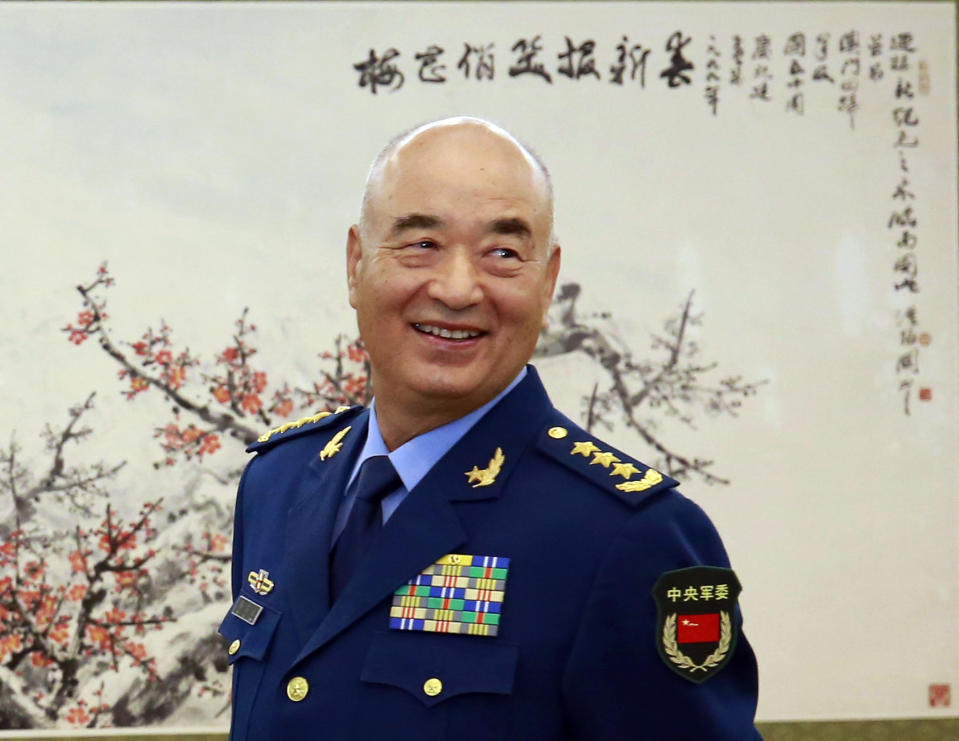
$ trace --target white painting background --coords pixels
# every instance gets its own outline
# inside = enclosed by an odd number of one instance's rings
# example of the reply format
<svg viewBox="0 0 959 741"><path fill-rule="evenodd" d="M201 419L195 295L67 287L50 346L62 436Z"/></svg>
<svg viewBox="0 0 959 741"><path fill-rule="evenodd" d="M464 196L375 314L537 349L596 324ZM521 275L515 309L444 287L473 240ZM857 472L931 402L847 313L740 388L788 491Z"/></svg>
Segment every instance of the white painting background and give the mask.
<svg viewBox="0 0 959 741"><path fill-rule="evenodd" d="M760 658L763 720L922 716L950 711L927 706L929 683L959 683L956 525L957 379L955 50L953 6L913 4L353 4L349 5L97 5L0 7L0 240L0 416L30 456L42 457L39 430L96 389L95 433L82 455L129 462L112 488L134 503L161 493L173 498L186 479L230 498L214 480L181 468L155 473L153 427L166 421L167 405L156 395L123 402L114 364L91 344L74 348L60 331L80 307L75 290L106 259L117 284L107 295L116 336L132 339L163 317L179 342L206 356L222 349L243 306L258 326L257 346L273 375L310 380L336 333L354 330L344 288L343 244L357 209L366 166L381 144L402 128L437 116L464 113L492 118L531 143L554 171L558 233L565 251L561 280L583 285L582 311L610 311L617 330L639 352L691 291L704 322L695 339L722 371L769 381L736 417L697 418L696 430L661 428L675 446L710 458L732 485L717 488L690 477L682 490L708 510L721 530L742 583L746 630ZM688 57L701 64L706 37L769 34L778 50L793 31L841 33L855 27L861 34L912 31L931 72L931 94L916 97L921 147L908 155L920 224L920 322L934 342L922 352L921 378L934 394L905 417L894 364L898 354L893 233L885 228L899 174L891 82L863 84L855 130L836 108L837 92L808 96L806 116L789 116L781 101L760 105L727 86L715 118L706 110L700 64L689 89L669 90L659 79L665 39L677 28L694 38ZM596 39L604 82L508 78L509 44L541 33L551 68L565 36ZM556 403L575 416L599 372L590 362L563 357L539 365ZM655 49L645 91L606 83L608 58L624 32ZM361 90L353 64L392 45L403 52L407 83L396 93ZM464 80L455 67L464 43L497 43L496 80ZM416 81L412 55L434 43L446 47L447 85L433 86ZM170 720L172 726L223 726L199 701ZM182 620L177 629L212 630L226 604ZM642 460L652 455L629 430L603 435ZM225 471L243 462L234 445L211 460Z"/></svg>

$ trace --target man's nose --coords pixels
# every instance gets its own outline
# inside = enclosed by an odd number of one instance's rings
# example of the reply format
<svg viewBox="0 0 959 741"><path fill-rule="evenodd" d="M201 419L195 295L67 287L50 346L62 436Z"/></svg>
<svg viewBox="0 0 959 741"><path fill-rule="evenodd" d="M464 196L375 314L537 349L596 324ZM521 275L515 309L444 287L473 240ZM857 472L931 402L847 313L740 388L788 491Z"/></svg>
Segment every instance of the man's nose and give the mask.
<svg viewBox="0 0 959 741"><path fill-rule="evenodd" d="M479 303L483 295L479 272L470 254L464 250L452 250L443 257L436 267L435 273L428 287L428 295L444 304L451 309L458 310Z"/></svg>

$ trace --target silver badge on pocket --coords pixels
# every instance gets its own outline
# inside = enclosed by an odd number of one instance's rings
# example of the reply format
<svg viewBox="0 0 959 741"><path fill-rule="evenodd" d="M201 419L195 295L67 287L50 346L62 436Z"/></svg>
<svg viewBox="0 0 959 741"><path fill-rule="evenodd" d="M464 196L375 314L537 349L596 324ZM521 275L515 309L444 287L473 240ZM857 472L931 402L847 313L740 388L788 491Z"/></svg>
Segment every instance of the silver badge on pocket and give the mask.
<svg viewBox="0 0 959 741"><path fill-rule="evenodd" d="M255 624L264 607L253 602L246 597L240 596L231 609L231 614L251 625Z"/></svg>

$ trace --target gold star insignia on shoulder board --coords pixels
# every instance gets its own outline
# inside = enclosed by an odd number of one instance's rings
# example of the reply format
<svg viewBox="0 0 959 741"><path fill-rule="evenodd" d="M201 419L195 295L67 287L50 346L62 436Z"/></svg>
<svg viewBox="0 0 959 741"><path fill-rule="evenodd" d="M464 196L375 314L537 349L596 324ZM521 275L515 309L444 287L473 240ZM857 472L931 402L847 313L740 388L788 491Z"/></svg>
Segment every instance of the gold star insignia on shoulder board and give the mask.
<svg viewBox="0 0 959 741"><path fill-rule="evenodd" d="M593 459L590 463L590 465L598 464L604 466L602 467L607 468L612 464L621 461L611 452L605 451L607 452L595 452L593 455Z"/></svg>
<svg viewBox="0 0 959 741"><path fill-rule="evenodd" d="M631 507L638 507L650 495L678 486L678 482L666 475L649 468L643 463L591 436L587 431L570 427L565 438L551 432L556 428L543 425L537 445L539 450L572 472L584 477L611 496ZM481 470L477 467L465 475L472 481L481 474Z"/></svg>
<svg viewBox="0 0 959 741"><path fill-rule="evenodd" d="M600 450L592 441L584 441L582 442L574 442L573 448L570 454L573 455L581 455L585 457L588 457L595 452Z"/></svg>
<svg viewBox="0 0 959 741"><path fill-rule="evenodd" d="M615 464L609 476L614 476L619 475L628 480L634 474L640 473L640 470L635 467L631 462L626 462L624 463L620 462Z"/></svg>
<svg viewBox="0 0 959 741"><path fill-rule="evenodd" d="M351 425L336 433L326 444L319 454L320 460L326 460L337 454L342 449L342 440L351 429Z"/></svg>
<svg viewBox="0 0 959 741"><path fill-rule="evenodd" d="M466 475L469 483L473 484L473 488L477 488L492 485L502 468L505 458L501 448L497 447L486 469L480 469L476 466L463 475Z"/></svg>

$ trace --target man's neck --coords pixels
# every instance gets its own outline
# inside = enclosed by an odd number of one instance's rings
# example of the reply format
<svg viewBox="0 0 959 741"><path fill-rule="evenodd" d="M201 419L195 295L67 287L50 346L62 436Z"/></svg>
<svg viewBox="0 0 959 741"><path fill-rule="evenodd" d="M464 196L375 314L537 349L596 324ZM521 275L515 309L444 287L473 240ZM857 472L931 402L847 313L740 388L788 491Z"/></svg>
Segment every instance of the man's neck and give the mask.
<svg viewBox="0 0 959 741"><path fill-rule="evenodd" d="M392 451L409 441L432 430L460 419L500 398L515 387L527 374L525 366L508 385L489 398L474 398L452 399L448 397L407 399L401 394L391 393L387 390L375 396L376 416L381 436L388 450Z"/></svg>
<svg viewBox="0 0 959 741"><path fill-rule="evenodd" d="M464 404L458 405L447 400L431 405L416 404L414 409L385 395L376 397L377 418L381 435L389 451L394 450L410 440L431 430L461 418L486 402L478 404Z"/></svg>

